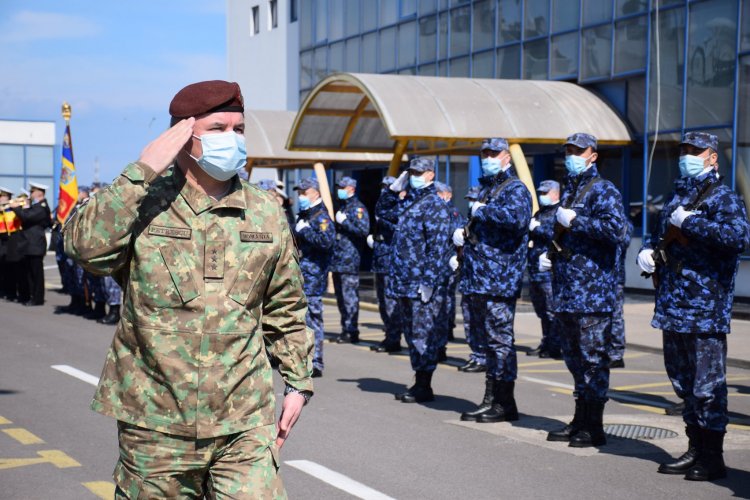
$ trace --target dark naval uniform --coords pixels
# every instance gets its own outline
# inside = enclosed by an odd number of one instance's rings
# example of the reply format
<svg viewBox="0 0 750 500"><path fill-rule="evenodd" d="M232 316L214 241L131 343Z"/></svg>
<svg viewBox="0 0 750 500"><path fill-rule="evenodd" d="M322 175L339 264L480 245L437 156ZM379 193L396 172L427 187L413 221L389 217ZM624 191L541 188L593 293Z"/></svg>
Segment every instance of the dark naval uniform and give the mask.
<svg viewBox="0 0 750 500"><path fill-rule="evenodd" d="M45 198L37 202L33 202L29 208L22 208L18 207L14 209L15 214L21 221L26 242L25 251L25 257L27 264L28 276L24 278L29 282L29 300L25 305L44 305L44 278L43 259L47 251L47 242L45 234L47 228L51 227L51 213Z"/></svg>
<svg viewBox="0 0 750 500"><path fill-rule="evenodd" d="M363 252L370 226L369 215L363 203L355 195L341 201L336 224L336 236L331 269L338 308L341 318L341 335L338 340L342 342L351 342L355 343L359 341L358 317L359 309L359 275L361 256ZM348 177L344 177L339 182L339 187L343 187L344 183L350 185L356 181Z"/></svg>
<svg viewBox="0 0 750 500"><path fill-rule="evenodd" d="M728 420L726 370L727 346L735 282L740 256L750 246L750 229L744 204L740 197L723 183L712 168L695 176L684 176L675 181L675 189L659 214L658 229L645 244L642 251L659 250L664 252L665 262L659 262L656 268L657 283L653 327L663 330L665 367L677 395L685 401L683 415L690 444L689 450L673 464L662 464L658 471L664 473L685 473L688 480L713 480L727 475L723 460L723 440ZM719 141L714 135L702 132L685 133L681 146L688 145L704 150L709 148L715 153ZM660 243L675 222L682 225L679 230L684 239L678 238L667 245ZM689 215L677 222L673 217L680 210L687 210Z"/></svg>

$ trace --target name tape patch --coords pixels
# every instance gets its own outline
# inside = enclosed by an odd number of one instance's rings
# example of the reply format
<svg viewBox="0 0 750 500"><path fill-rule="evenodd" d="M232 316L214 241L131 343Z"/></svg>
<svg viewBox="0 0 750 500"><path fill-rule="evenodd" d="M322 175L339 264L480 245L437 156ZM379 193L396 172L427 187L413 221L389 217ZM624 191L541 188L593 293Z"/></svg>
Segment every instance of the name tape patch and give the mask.
<svg viewBox="0 0 750 500"><path fill-rule="evenodd" d="M269 243L273 242L273 237L272 233L268 232L254 232L240 231L240 240L243 242L258 242Z"/></svg>
<svg viewBox="0 0 750 500"><path fill-rule="evenodd" d="M159 226L150 225L148 234L151 235L163 236L175 238L186 239L191 239L191 229L187 228L174 228Z"/></svg>

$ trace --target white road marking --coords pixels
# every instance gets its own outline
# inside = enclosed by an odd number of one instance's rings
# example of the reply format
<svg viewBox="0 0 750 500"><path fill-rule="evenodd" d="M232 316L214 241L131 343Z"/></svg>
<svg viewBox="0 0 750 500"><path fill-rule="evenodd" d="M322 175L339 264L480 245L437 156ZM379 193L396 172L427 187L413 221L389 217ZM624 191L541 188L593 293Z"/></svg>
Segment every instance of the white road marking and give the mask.
<svg viewBox="0 0 750 500"><path fill-rule="evenodd" d="M617 399L645 405L666 408L673 405L670 403L665 403L649 399L623 394L617 391L609 392L609 396L614 399ZM564 389L574 390L574 386L572 385L525 376L518 377L527 381Z"/></svg>
<svg viewBox="0 0 750 500"><path fill-rule="evenodd" d="M304 472L314 477L358 498L369 500L394 500L394 499L346 476L314 462L306 460L291 460L284 462L288 465Z"/></svg>
<svg viewBox="0 0 750 500"><path fill-rule="evenodd" d="M44 266L43 269L45 270L58 269L58 266L56 265L51 265L49 266Z"/></svg>
<svg viewBox="0 0 750 500"><path fill-rule="evenodd" d="M68 365L52 365L51 368L59 371L69 375L92 385L97 386L99 382L99 378L95 376L82 371Z"/></svg>
<svg viewBox="0 0 750 500"><path fill-rule="evenodd" d="M574 385L565 384L557 382L544 380L545 379L539 379L531 377L523 376L518 377L527 381L545 385L555 387L572 390L574 389Z"/></svg>

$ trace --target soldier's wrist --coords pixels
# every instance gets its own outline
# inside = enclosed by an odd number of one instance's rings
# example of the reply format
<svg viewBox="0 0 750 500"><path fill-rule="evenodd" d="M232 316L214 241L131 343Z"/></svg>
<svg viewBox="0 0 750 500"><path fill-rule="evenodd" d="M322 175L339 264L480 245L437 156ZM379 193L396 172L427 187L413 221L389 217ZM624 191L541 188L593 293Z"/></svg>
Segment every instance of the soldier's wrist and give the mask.
<svg viewBox="0 0 750 500"><path fill-rule="evenodd" d="M299 394L303 397L305 401L305 405L307 405L313 394L311 391L297 389L291 386L287 385L284 391L284 397L291 393L295 393Z"/></svg>

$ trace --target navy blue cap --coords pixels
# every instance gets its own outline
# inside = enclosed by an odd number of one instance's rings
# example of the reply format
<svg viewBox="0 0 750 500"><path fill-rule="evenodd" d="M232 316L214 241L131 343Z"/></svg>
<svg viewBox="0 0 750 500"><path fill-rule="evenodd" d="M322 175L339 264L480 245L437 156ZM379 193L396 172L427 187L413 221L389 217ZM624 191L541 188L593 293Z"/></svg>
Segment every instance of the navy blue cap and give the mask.
<svg viewBox="0 0 750 500"><path fill-rule="evenodd" d="M418 172L435 171L435 164L434 159L426 157L416 157L411 159L409 166L409 170L413 170Z"/></svg>
<svg viewBox="0 0 750 500"><path fill-rule="evenodd" d="M346 176L343 176L337 183L338 187L344 188L345 187L351 187L356 188L357 184L357 181L350 177Z"/></svg>
<svg viewBox="0 0 750 500"><path fill-rule="evenodd" d="M715 152L718 151L718 138L716 135L706 132L688 132L683 135L682 141L679 145L686 144L699 148L704 149L710 148L714 150Z"/></svg>
<svg viewBox="0 0 750 500"><path fill-rule="evenodd" d="M84 185L80 185L79 187L78 185L78 191L84 191L88 193L89 191L90 193L90 189L89 187Z"/></svg>
<svg viewBox="0 0 750 500"><path fill-rule="evenodd" d="M267 191L275 191L276 189L276 182L272 179L264 179L259 181L256 185L260 188Z"/></svg>
<svg viewBox="0 0 750 500"><path fill-rule="evenodd" d="M312 188L319 191L319 184L316 178L308 177L308 178L304 178L300 180L300 181L296 187L294 187L294 190L303 191L307 189Z"/></svg>
<svg viewBox="0 0 750 500"><path fill-rule="evenodd" d="M597 148L597 138L591 134L583 133L575 133L567 138L564 145L570 144L578 147L584 149L590 147L594 150L598 149Z"/></svg>
<svg viewBox="0 0 750 500"><path fill-rule="evenodd" d="M544 193L551 191L560 191L560 186L558 182L553 180L545 180L540 183L538 189L537 187L537 192Z"/></svg>
<svg viewBox="0 0 750 500"><path fill-rule="evenodd" d="M436 190L438 193L443 192L453 193L451 186L447 184L442 182L436 181L434 183Z"/></svg>
<svg viewBox="0 0 750 500"><path fill-rule="evenodd" d="M485 149L499 152L508 150L509 148L507 140L503 138L486 138L482 143L480 150L485 150Z"/></svg>
<svg viewBox="0 0 750 500"><path fill-rule="evenodd" d="M396 178L392 176L385 176L381 182L381 184L388 186L390 186L394 181L395 183Z"/></svg>
<svg viewBox="0 0 750 500"><path fill-rule="evenodd" d="M469 189L464 197L465 199L470 200L479 200L480 188L479 186L474 186Z"/></svg>

